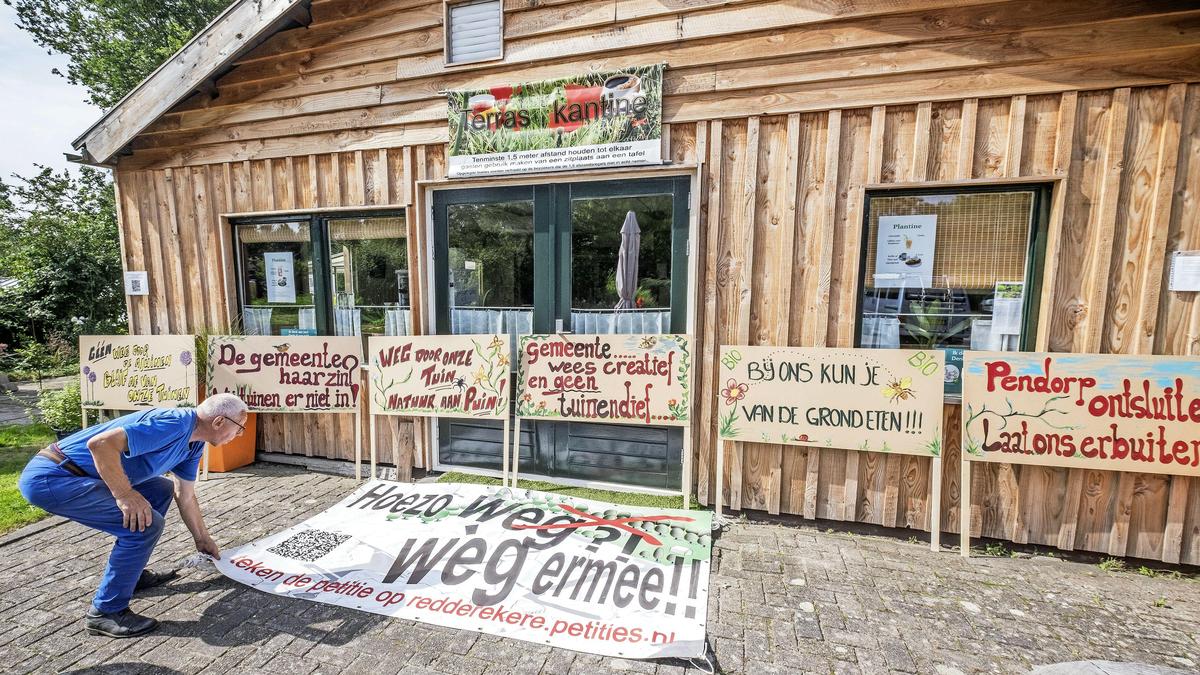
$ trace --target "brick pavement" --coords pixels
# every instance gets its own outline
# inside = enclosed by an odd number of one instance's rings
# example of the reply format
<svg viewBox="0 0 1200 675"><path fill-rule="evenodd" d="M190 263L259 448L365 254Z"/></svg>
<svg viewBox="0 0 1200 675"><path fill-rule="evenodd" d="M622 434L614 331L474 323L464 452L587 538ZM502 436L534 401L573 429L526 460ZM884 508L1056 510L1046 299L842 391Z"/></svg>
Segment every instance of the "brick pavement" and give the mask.
<svg viewBox="0 0 1200 675"><path fill-rule="evenodd" d="M1035 665L1086 659L1136 661L1193 673L1200 668L1200 581L1101 571L1095 564L1046 557L962 559L954 553L932 554L925 545L897 538L822 531L815 523L736 522L718 537L710 586L709 634L720 667L728 673L923 673L1026 672ZM6 672L319 673L588 674L614 672L678 674L699 672L682 661L635 661L595 656L268 595L236 584L213 572L189 571L166 586L136 597L132 607L164 622L157 634L130 641L86 636L81 623L110 545L107 536L52 518L0 539L0 623L0 669ZM202 503L217 541L228 547L278 531L336 502L354 486L354 480L261 463L234 474L218 475L202 486ZM174 513L151 564L161 569L192 554L191 538ZM271 506L279 498L290 508Z"/></svg>

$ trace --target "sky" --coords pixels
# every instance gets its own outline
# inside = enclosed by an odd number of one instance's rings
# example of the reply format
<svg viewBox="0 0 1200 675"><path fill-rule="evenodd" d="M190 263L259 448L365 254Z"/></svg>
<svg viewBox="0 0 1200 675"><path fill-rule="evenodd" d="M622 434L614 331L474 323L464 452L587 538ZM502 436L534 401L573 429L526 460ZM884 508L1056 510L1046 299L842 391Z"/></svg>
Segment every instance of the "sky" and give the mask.
<svg viewBox="0 0 1200 675"><path fill-rule="evenodd" d="M33 175L36 171L34 164L43 164L59 170L77 166L67 162L63 153L74 151L70 143L100 117L102 110L86 102L87 92L83 87L69 84L66 79L50 72L56 67L65 72L68 59L59 55L52 56L36 45L28 34L16 26L16 12L0 1L0 92L4 93L5 104L0 106L0 178L12 184L12 174Z"/></svg>

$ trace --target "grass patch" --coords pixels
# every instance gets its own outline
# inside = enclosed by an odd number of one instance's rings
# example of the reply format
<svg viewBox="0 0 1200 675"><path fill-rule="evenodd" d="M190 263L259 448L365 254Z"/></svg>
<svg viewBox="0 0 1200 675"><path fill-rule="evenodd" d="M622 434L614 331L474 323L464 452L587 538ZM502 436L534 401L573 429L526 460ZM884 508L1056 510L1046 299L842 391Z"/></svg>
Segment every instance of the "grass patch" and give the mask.
<svg viewBox="0 0 1200 675"><path fill-rule="evenodd" d="M973 551L977 554L989 557L997 557L1012 558L1017 556L1017 553L1008 549L1004 543L1000 542L991 542L980 548L973 548Z"/></svg>
<svg viewBox="0 0 1200 675"><path fill-rule="evenodd" d="M594 500L639 507L679 509L683 508L682 495L661 495L645 494L560 485L548 482L519 479L517 487L521 488ZM461 483L499 486L501 482L499 478L458 472L448 472L438 479L438 483ZM702 508L693 496L690 503L694 509Z"/></svg>
<svg viewBox="0 0 1200 675"><path fill-rule="evenodd" d="M1098 565L1099 569L1106 572L1122 572L1126 570L1126 563L1122 560L1117 558L1109 557L1101 561Z"/></svg>
<svg viewBox="0 0 1200 675"><path fill-rule="evenodd" d="M55 437L53 431L44 425L8 425L0 426L0 534L39 520L45 516L45 512L28 504L17 489L17 479L28 460L35 452L53 441Z"/></svg>

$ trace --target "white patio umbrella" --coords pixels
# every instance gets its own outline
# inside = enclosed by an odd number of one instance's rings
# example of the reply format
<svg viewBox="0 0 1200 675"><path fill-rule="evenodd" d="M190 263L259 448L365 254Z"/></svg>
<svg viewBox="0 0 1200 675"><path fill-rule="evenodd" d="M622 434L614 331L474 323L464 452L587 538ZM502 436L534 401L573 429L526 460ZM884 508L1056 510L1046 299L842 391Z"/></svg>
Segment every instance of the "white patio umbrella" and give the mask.
<svg viewBox="0 0 1200 675"><path fill-rule="evenodd" d="M627 214L621 229L621 239L615 276L616 284L619 300L614 309L628 309L636 307L635 298L638 285L638 262L640 246L640 236L641 232L634 212L630 210Z"/></svg>

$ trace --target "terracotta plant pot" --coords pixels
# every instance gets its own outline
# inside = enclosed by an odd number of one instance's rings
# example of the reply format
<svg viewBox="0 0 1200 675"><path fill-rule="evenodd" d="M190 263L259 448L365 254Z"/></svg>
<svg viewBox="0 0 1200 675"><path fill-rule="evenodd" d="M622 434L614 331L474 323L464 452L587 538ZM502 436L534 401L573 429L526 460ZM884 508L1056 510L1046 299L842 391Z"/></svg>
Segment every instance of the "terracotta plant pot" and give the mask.
<svg viewBox="0 0 1200 675"><path fill-rule="evenodd" d="M256 447L256 413L250 413L244 425L246 430L242 434L226 444L210 446L209 451L209 472L227 472L254 463Z"/></svg>

